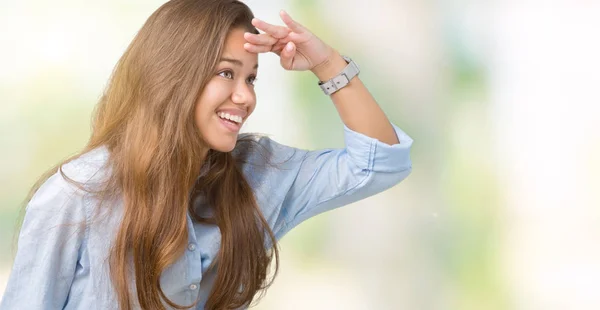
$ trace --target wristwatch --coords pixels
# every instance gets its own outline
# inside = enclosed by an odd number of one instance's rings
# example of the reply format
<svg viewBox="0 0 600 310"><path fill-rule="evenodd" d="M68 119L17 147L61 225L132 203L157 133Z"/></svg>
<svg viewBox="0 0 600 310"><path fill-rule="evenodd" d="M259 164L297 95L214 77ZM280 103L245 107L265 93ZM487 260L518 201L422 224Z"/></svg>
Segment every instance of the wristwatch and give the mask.
<svg viewBox="0 0 600 310"><path fill-rule="evenodd" d="M338 75L329 80L325 82L321 81L320 80L318 84L326 95L330 95L334 93L348 84L350 80L356 76L360 71L357 65L353 60L346 56L342 56L343 58L348 64Z"/></svg>

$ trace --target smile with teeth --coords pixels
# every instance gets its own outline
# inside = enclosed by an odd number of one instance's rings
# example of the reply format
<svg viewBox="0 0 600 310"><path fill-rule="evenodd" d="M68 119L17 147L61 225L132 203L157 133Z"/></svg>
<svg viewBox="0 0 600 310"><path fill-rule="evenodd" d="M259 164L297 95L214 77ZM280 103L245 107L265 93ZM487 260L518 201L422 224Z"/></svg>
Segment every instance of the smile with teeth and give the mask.
<svg viewBox="0 0 600 310"><path fill-rule="evenodd" d="M230 115L229 113L219 112L217 114L220 118L231 121L237 124L241 124L242 123L242 119L240 116L234 115Z"/></svg>

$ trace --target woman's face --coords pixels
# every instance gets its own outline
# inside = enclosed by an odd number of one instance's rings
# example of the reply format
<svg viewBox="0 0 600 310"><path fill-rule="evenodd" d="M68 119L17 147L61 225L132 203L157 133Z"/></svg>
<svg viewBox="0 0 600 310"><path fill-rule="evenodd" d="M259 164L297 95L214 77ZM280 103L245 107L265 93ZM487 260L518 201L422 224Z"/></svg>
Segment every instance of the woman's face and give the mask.
<svg viewBox="0 0 600 310"><path fill-rule="evenodd" d="M245 29L237 28L230 31L226 39L221 59L213 76L204 89L200 96L195 108L195 122L203 139L207 143L209 148L223 152L228 152L234 149L241 126L254 110L256 103L256 98L253 84L257 74L258 64L258 54L245 51L243 45L246 41L243 36Z"/></svg>

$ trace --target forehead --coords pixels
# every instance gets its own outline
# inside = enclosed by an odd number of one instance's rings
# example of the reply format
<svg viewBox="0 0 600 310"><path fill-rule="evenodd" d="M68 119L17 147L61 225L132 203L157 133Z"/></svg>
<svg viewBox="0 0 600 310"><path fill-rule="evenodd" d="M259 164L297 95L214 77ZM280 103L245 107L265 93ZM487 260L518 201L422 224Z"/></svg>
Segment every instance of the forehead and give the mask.
<svg viewBox="0 0 600 310"><path fill-rule="evenodd" d="M258 54L249 52L244 48L244 43L248 42L244 38L245 29L241 28L233 28L229 33L227 37L225 42L222 56L225 57L238 59L242 61L245 67L247 66L252 67L258 63Z"/></svg>

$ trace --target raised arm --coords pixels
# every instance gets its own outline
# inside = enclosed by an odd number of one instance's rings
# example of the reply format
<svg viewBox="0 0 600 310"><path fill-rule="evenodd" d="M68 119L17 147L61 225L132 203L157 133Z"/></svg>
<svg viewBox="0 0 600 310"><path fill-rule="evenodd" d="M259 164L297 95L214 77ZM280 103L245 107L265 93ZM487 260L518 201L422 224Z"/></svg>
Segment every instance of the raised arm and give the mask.
<svg viewBox="0 0 600 310"><path fill-rule="evenodd" d="M306 219L331 209L357 201L382 191L398 183L408 175L412 168L409 153L413 140L399 128L391 124L387 117L359 78L355 76L349 83L330 96L344 124L346 148L340 149L329 149L306 152L295 155L293 181L286 190L279 219L284 221L283 229L279 229L276 233L279 238L290 229ZM244 46L247 51L258 53L265 52L273 52L279 56L282 67L287 70L311 70L319 80L325 82L338 75L348 64L335 49L326 44L302 25L291 18L285 11L281 11L280 16L286 26L277 26L258 19L253 19L253 25L266 33L262 34L245 33L244 37L247 41ZM282 153L292 152L298 154L296 149L279 145L273 148Z"/></svg>

